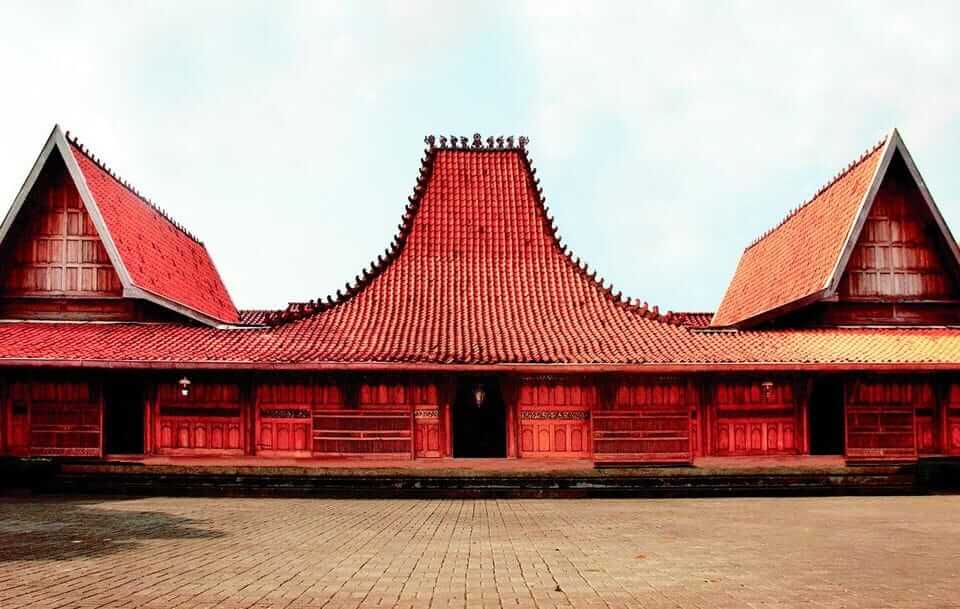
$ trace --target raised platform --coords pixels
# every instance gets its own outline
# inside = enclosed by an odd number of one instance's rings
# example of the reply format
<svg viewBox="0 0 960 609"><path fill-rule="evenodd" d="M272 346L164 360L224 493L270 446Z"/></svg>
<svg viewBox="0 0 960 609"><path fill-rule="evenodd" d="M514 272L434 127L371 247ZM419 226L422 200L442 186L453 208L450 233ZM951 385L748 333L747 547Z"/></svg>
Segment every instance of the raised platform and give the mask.
<svg viewBox="0 0 960 609"><path fill-rule="evenodd" d="M722 458L700 460L692 467L594 468L589 460L459 459L395 461L343 460L279 460L269 463L253 458L151 458L134 461L92 462L19 462L21 486L38 493L116 494L123 495L322 497L650 497L908 494L923 492L915 465L847 466L837 457Z"/></svg>

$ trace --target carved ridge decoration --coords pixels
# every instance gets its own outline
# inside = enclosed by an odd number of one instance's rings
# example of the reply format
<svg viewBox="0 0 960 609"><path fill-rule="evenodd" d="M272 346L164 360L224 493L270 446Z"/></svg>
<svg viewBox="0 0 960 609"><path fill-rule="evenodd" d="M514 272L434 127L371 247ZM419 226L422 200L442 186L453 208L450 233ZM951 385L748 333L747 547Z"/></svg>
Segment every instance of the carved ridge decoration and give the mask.
<svg viewBox="0 0 960 609"><path fill-rule="evenodd" d="M419 419L420 418L439 418L439 409L418 409L414 411L414 417Z"/></svg>
<svg viewBox="0 0 960 609"><path fill-rule="evenodd" d="M590 416L590 412L586 410L522 410L520 413L520 418L530 420L577 420L582 421L589 420Z"/></svg>
<svg viewBox="0 0 960 609"><path fill-rule="evenodd" d="M304 409L283 408L279 409L261 409L260 414L262 418L293 419L309 419L312 415L311 411Z"/></svg>

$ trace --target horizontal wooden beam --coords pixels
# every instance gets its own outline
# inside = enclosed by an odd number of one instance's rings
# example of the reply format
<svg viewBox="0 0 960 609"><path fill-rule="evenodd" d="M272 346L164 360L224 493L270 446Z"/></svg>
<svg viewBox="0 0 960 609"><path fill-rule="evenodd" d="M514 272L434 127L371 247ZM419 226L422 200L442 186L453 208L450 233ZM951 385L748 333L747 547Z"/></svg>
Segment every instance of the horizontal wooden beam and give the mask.
<svg viewBox="0 0 960 609"><path fill-rule="evenodd" d="M849 363L773 363L765 362L743 363L589 364L549 364L527 363L495 364L437 364L382 362L354 363L333 362L271 363L247 361L186 361L182 362L127 360L112 360L30 359L0 359L0 368L72 368L89 369L182 370L286 371L330 373L335 372L458 373L492 374L505 373L562 375L567 374L679 374L705 372L734 372L749 373L772 372L933 372L960 371L960 362L876 363L853 362Z"/></svg>

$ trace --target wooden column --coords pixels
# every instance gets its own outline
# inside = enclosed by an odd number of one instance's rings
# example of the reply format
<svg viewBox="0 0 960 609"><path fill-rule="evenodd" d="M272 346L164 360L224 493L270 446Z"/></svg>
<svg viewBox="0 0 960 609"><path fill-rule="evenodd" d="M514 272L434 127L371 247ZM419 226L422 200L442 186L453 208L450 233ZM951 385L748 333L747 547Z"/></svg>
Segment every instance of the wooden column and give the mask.
<svg viewBox="0 0 960 609"><path fill-rule="evenodd" d="M256 434L258 413L255 377L251 376L246 376L239 381L240 389L242 442L243 454L249 456L256 455Z"/></svg>

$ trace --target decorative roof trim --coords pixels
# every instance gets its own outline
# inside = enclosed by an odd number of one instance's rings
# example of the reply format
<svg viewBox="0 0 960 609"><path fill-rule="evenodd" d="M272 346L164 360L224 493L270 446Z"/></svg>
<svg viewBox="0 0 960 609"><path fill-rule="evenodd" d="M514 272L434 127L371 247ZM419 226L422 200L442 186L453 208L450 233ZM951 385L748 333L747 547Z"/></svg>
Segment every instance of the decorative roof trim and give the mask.
<svg viewBox="0 0 960 609"><path fill-rule="evenodd" d="M821 195L833 186L841 179L862 163L871 155L890 141L890 136L886 136L873 146L864 152L844 169L823 185L808 199L792 209L775 225L765 231L759 236L754 239L743 251L748 251L784 225L802 210L812 203Z"/></svg>
<svg viewBox="0 0 960 609"><path fill-rule="evenodd" d="M171 225L193 241L202 246L203 242L183 225L172 217L167 211L161 208L150 199L144 195L135 187L118 175L103 161L82 144L76 136L67 131L65 135L66 140L76 149L80 151L83 155L111 177L116 183L120 185L157 213Z"/></svg>
<svg viewBox="0 0 960 609"><path fill-rule="evenodd" d="M838 266L845 266L855 244L856 239L851 240L855 225L857 238L867 215L863 213L867 200L872 204L890 161L893 139L900 139L897 130L893 129L889 134L863 153L829 181L818 189L812 197L792 210L775 226L765 232L744 249L744 254L767 237L780 228L840 180L881 148L885 147L882 158L875 168L870 185L860 202L858 214L847 235L838 261L825 285L816 291L793 300L756 313L735 323L724 326L714 325L719 308L714 314L710 324L711 328L722 328L726 327L745 328L756 326L829 297L835 292L843 271L837 272ZM832 281L836 274L836 283Z"/></svg>
<svg viewBox="0 0 960 609"><path fill-rule="evenodd" d="M554 218L549 215L549 208L527 148L530 140L526 137L500 136L483 138L478 132L471 138L460 136L439 136L429 135L424 138L426 147L415 186L410 196L397 232L389 247L356 277L353 284L346 283L343 291L337 290L336 295L327 295L326 300L320 299L304 302L292 302L283 310L268 314L264 322L273 326L305 318L345 303L365 289L398 258L413 228L413 223L422 203L439 151L497 152L518 151L526 170L528 185L532 190L545 231L550 235L557 250L582 277L591 283L613 303L648 319L675 325L683 325L683 319L668 311L662 315L658 306L651 307L645 301L626 299L620 291L614 293L612 284L606 285L603 278L598 278L596 270L591 273L588 265L578 257L560 240Z"/></svg>

